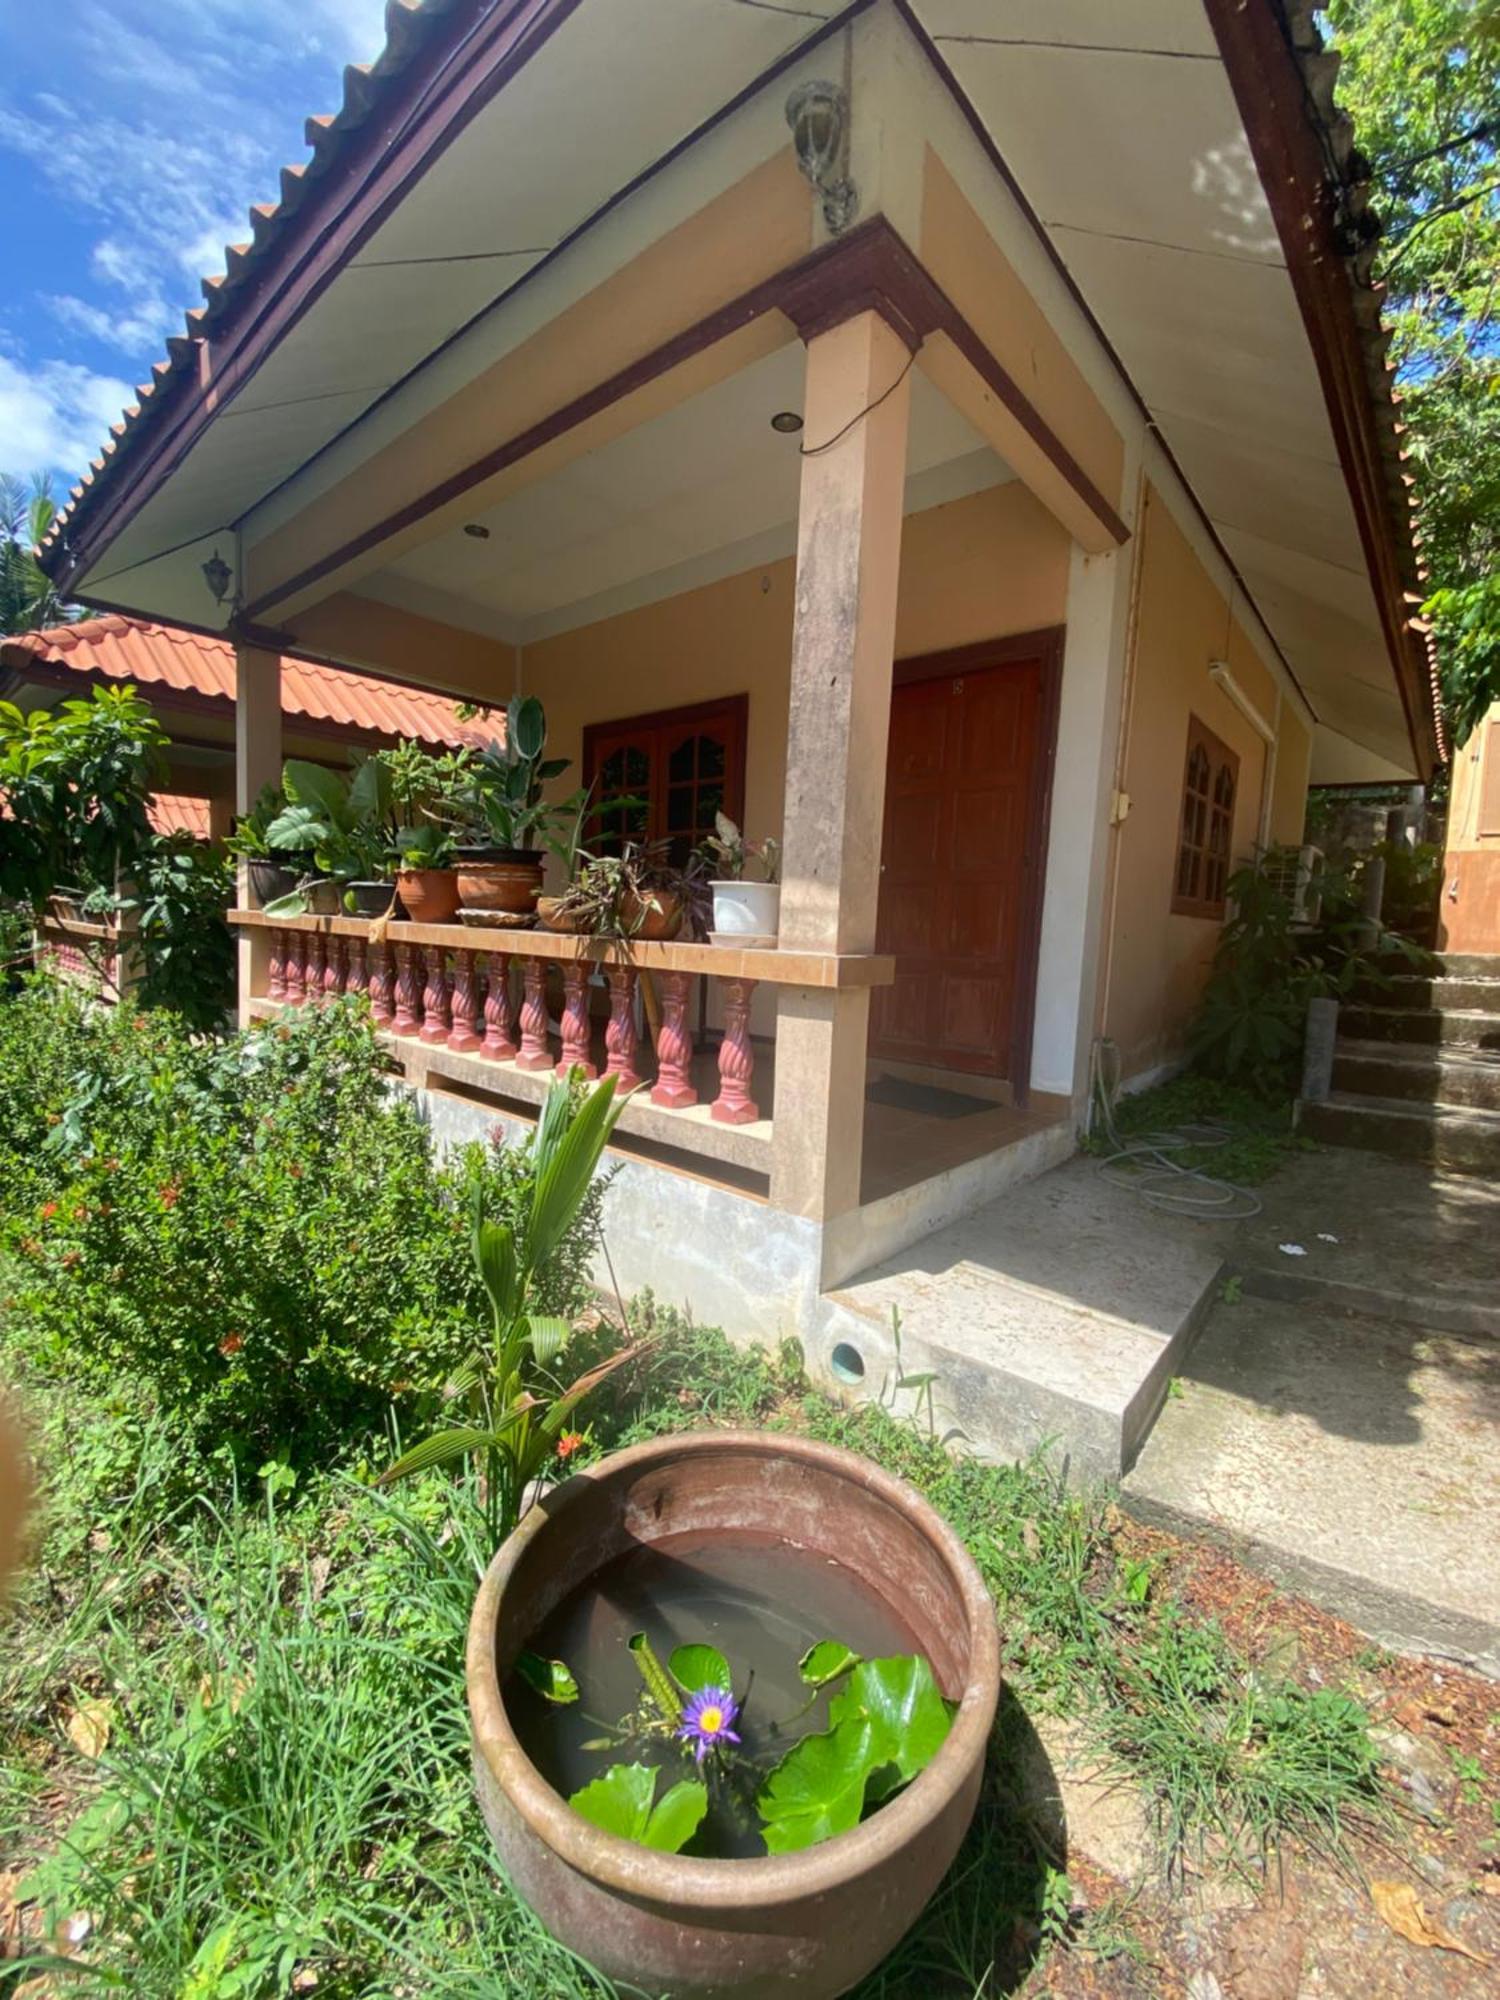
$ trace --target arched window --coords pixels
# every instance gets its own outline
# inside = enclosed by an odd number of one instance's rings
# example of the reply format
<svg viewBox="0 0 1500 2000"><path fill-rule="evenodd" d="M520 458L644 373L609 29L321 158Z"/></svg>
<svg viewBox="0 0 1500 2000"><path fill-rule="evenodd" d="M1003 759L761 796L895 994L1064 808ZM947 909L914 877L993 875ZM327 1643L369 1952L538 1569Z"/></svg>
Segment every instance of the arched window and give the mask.
<svg viewBox="0 0 1500 2000"><path fill-rule="evenodd" d="M594 784L598 809L584 838L587 846L615 852L624 840L666 839L673 864L682 866L694 848L713 830L720 810L740 824L743 820L747 696L589 726L584 733L584 777ZM635 805L611 807L611 802L629 799Z"/></svg>
<svg viewBox="0 0 1500 2000"><path fill-rule="evenodd" d="M1171 907L1174 913L1222 920L1232 856L1234 810L1240 761L1236 753L1202 723L1190 715L1177 860Z"/></svg>

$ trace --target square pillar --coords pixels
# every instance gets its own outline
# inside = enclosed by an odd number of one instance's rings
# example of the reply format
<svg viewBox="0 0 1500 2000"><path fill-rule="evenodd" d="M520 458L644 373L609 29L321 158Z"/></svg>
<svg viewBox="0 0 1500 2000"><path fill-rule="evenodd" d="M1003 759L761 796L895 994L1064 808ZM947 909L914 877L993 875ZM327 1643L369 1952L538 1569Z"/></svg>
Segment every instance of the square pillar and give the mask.
<svg viewBox="0 0 1500 2000"><path fill-rule="evenodd" d="M235 808L241 814L250 810L264 785L280 783L282 765L281 656L248 645L236 648ZM239 1026L248 1025L248 1000L264 988L269 940L264 930L240 932L237 943L237 990ZM249 904L248 868L241 862L238 872L237 897L241 908Z"/></svg>
<svg viewBox="0 0 1500 2000"><path fill-rule="evenodd" d="M810 337L807 354L785 806L780 936L785 948L828 953L869 953L875 945L909 410L909 343L873 307ZM778 1020L771 1200L780 1208L821 1221L859 1205L869 1002L867 990L782 989Z"/></svg>

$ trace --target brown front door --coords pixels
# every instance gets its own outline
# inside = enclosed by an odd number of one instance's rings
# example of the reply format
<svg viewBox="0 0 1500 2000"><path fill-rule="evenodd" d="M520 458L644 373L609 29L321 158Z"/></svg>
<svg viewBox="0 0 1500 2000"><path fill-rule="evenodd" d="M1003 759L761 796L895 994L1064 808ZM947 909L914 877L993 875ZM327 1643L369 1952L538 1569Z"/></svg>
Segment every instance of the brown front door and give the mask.
<svg viewBox="0 0 1500 2000"><path fill-rule="evenodd" d="M1009 657L1011 646L966 650L937 672L938 660L897 664L889 747L877 950L896 955L895 984L874 994L870 1053L885 1059L1005 1078L1024 1092L1030 1038L1048 749L1045 711L1051 655L1043 643L1024 657Z"/></svg>

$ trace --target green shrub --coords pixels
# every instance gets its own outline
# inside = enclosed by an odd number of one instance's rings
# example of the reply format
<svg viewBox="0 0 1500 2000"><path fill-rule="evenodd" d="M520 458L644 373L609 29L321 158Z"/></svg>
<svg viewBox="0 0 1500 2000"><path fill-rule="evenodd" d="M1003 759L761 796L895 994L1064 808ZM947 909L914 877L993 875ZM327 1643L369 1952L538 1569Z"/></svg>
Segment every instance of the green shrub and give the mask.
<svg viewBox="0 0 1500 2000"><path fill-rule="evenodd" d="M470 1258L466 1219L476 1182L487 1214L516 1222L531 1200L527 1153L472 1146L441 1165L413 1100L393 1088L360 1003L313 1010L221 1040L197 1040L171 1016L93 1009L40 985L0 1009L0 1168L13 1192L1 1231L3 1327L47 1372L107 1383L121 1374L149 1383L159 1405L202 1442L245 1454L324 1455L384 1418L393 1399L403 1420L424 1418L466 1347L483 1296ZM600 1196L596 1189L544 1278L546 1310L570 1313L583 1302Z"/></svg>

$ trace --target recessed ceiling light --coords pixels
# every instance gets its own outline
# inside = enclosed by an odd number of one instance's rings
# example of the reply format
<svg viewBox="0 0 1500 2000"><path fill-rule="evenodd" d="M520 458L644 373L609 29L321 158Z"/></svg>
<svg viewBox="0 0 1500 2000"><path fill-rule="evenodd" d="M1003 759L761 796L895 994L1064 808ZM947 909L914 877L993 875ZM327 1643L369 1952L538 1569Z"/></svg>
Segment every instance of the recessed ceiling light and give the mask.
<svg viewBox="0 0 1500 2000"><path fill-rule="evenodd" d="M465 524L463 530L464 534L479 540L485 540L490 538L491 530L486 526L478 522Z"/></svg>
<svg viewBox="0 0 1500 2000"><path fill-rule="evenodd" d="M781 434L795 434L803 429L803 418L799 413L792 411L782 411L773 415L770 420L771 428Z"/></svg>

